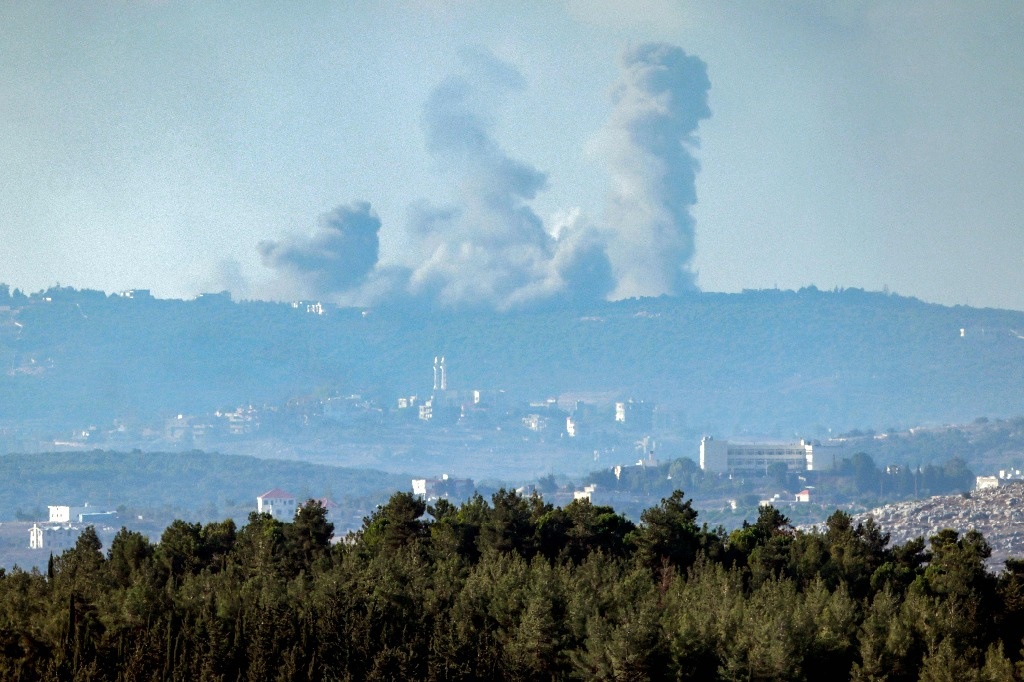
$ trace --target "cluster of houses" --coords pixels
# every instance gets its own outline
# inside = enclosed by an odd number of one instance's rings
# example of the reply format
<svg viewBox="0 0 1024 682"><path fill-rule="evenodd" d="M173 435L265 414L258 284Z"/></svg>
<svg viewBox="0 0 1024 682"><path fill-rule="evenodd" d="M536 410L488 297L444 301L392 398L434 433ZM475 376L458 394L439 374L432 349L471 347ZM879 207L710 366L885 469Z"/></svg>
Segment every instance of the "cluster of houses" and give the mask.
<svg viewBox="0 0 1024 682"><path fill-rule="evenodd" d="M87 526L104 526L118 519L117 511L104 511L87 503L81 506L54 505L48 506L48 520L34 523L29 530L29 549L60 551L74 547L81 532ZM265 513L282 522L292 522L300 505L294 495L278 488L274 488L256 497L256 509L258 513ZM338 516L341 507L329 498L321 498L317 500L327 511L327 520L337 526L340 520Z"/></svg>
<svg viewBox="0 0 1024 682"><path fill-rule="evenodd" d="M117 511L103 511L86 503L82 506L52 505L48 507L48 522L35 522L29 531L30 535L29 545L31 549L63 550L74 546L81 531L86 525L99 525L117 518Z"/></svg>

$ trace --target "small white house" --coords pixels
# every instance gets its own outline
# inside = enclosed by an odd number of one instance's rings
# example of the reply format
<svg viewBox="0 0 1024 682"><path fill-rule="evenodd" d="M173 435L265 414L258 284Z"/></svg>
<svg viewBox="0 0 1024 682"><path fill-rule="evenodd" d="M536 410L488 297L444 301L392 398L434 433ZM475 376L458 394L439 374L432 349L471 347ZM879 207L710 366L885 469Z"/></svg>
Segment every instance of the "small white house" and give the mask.
<svg viewBox="0 0 1024 682"><path fill-rule="evenodd" d="M266 513L278 520L286 522L290 522L294 519L297 509L297 505L295 496L280 489L276 488L257 496L257 511L260 513Z"/></svg>
<svg viewBox="0 0 1024 682"><path fill-rule="evenodd" d="M574 491L574 500L585 500L592 503L592 496L598 486L595 484L590 484L585 486L582 491Z"/></svg>
<svg viewBox="0 0 1024 682"><path fill-rule="evenodd" d="M808 489L804 489L799 492L795 494L795 501L799 503L810 503L811 491Z"/></svg>
<svg viewBox="0 0 1024 682"><path fill-rule="evenodd" d="M991 488L998 488L1000 484L999 478L995 476L978 476L976 479L976 490L983 490Z"/></svg>

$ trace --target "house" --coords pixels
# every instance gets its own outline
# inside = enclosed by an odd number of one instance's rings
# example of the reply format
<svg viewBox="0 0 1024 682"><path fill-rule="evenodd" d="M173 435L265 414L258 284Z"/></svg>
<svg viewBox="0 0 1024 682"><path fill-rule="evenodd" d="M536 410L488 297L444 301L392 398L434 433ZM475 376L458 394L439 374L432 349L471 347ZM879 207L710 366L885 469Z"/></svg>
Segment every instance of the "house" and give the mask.
<svg viewBox="0 0 1024 682"><path fill-rule="evenodd" d="M54 505L48 505L50 524L87 523L93 523L115 517L117 512L109 511L103 511L86 503L82 506Z"/></svg>
<svg viewBox="0 0 1024 682"><path fill-rule="evenodd" d="M653 405L642 401L635 401L631 400L615 403L615 415L614 419L616 423L639 429L650 429L653 423Z"/></svg>
<svg viewBox="0 0 1024 682"><path fill-rule="evenodd" d="M577 423L572 416L566 416L566 432L569 437L572 438L576 437L577 433Z"/></svg>
<svg viewBox="0 0 1024 682"><path fill-rule="evenodd" d="M573 496L573 501L581 500L585 500L588 502L592 502L592 496L598 486L595 484L590 484L585 486L582 491L574 491Z"/></svg>
<svg viewBox="0 0 1024 682"><path fill-rule="evenodd" d="M811 493L809 489L803 489L795 495L795 502L809 503L810 499Z"/></svg>
<svg viewBox="0 0 1024 682"><path fill-rule="evenodd" d="M428 503L442 498L447 499L467 499L472 493L475 487L472 479L460 479L452 477L444 473L440 478L411 479L412 489L413 494L422 498Z"/></svg>
<svg viewBox="0 0 1024 682"><path fill-rule="evenodd" d="M68 524L47 524L43 525L33 524L29 531L30 535L30 549L65 550L74 547L81 530Z"/></svg>
<svg viewBox="0 0 1024 682"><path fill-rule="evenodd" d="M991 488L998 488L1000 484L1000 480L995 476L976 476L976 490L983 490Z"/></svg>
<svg viewBox="0 0 1024 682"><path fill-rule="evenodd" d="M297 505L295 496L280 489L274 488L257 497L257 509L258 513L266 513L278 520L286 522L290 522L294 519L297 509Z"/></svg>

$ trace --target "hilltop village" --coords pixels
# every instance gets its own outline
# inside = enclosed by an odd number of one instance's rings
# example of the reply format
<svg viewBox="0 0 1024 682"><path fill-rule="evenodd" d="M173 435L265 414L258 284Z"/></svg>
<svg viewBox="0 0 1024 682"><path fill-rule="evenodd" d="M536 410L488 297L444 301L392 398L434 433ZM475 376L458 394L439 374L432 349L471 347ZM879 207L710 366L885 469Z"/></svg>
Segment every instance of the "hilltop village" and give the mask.
<svg viewBox="0 0 1024 682"><path fill-rule="evenodd" d="M677 488L686 491L709 524L735 528L756 517L762 501L784 509L795 522L818 522L837 507L856 512L891 502L970 490L976 476L1024 466L1024 426L1011 415L1024 413L1016 367L1024 367L1024 313L931 306L912 299L855 290L766 291L636 300L508 313L339 308L320 301L236 302L226 293L204 294L191 301L158 299L143 289L112 294L58 287L30 295L0 285L0 449L19 488L8 490L0 521L45 522L47 506L103 502L104 511L123 508L118 520L246 518L259 494L277 487L303 499L327 497L340 505L339 531L351 530L395 489L460 502L476 491L487 497L504 487L564 505L581 496L634 518ZM220 468L237 468L245 460L249 472L185 494ZM28 465L14 455L48 454ZM313 474L297 465L323 466ZM282 461L298 467L286 476ZM27 527L16 542L28 545Z"/></svg>

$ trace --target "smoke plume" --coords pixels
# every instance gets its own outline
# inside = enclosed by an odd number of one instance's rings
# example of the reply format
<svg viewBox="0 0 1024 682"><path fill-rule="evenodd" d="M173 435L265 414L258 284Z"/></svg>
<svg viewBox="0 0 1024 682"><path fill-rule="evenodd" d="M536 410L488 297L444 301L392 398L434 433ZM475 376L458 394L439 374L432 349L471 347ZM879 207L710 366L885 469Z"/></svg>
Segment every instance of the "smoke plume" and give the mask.
<svg viewBox="0 0 1024 682"><path fill-rule="evenodd" d="M258 246L264 265L274 269L294 280L306 295L318 297L344 292L363 282L377 264L379 252L379 230L382 224L367 202L356 202L350 205L339 207L322 217L320 230L312 236L293 235L282 241L261 241Z"/></svg>
<svg viewBox="0 0 1024 682"><path fill-rule="evenodd" d="M310 295L361 305L412 299L444 307L484 307L507 310L549 302L583 302L617 298L679 293L696 287L690 265L694 247L693 222L688 209L696 202L694 182L698 164L691 154L698 122L710 114L707 103L708 80L704 63L675 47L653 43L629 51L622 60L623 75L613 91L613 113L602 137L613 181L604 226L581 220L578 208L556 225L546 225L530 204L546 186L547 176L532 165L508 155L493 135L497 108L526 83L517 69L488 53L468 53L464 72L447 78L434 89L424 106L423 121L427 147L439 171L452 182L454 198L443 205L420 200L411 205L403 261L378 265L378 221L366 202L336 209L314 236L292 236L280 242L263 241L259 246L264 264L287 276Z"/></svg>
<svg viewBox="0 0 1024 682"><path fill-rule="evenodd" d="M493 137L493 108L505 100L510 93L525 86L521 75L511 66L489 54L469 55L467 73L447 79L434 90L425 106L423 118L429 151L457 189L456 205L442 207L418 206L410 222L410 232L419 238L420 259L412 268L409 285L413 295L426 295L445 306L484 305L505 310L564 295L586 296L572 287L584 285L599 288L596 298L601 298L611 289L610 282L592 282L573 275L572 265L584 258L576 249L591 246L585 239L561 240L551 234L529 204L546 185L546 174L506 153ZM604 259L603 253L591 250L584 257L591 261ZM590 269L610 275L610 267Z"/></svg>
<svg viewBox="0 0 1024 682"><path fill-rule="evenodd" d="M607 250L617 282L613 298L676 294L695 289L695 276L690 267L694 251L694 223L689 208L696 203L695 176L700 166L689 150L697 146L696 130L700 120L711 116L706 97L710 86L705 63L675 46L663 44L645 44L627 52L622 59L622 75L613 92L614 109L604 135L612 179L607 218L611 233Z"/></svg>

